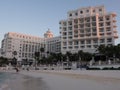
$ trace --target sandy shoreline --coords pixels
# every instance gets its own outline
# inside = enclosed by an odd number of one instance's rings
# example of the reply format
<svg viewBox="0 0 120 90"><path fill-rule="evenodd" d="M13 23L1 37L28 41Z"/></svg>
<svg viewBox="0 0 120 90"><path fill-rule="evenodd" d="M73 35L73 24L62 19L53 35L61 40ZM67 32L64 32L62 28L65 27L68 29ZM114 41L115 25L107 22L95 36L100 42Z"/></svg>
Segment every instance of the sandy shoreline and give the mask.
<svg viewBox="0 0 120 90"><path fill-rule="evenodd" d="M42 81L44 81L49 88L48 90L120 90L120 71L92 71L82 70L84 71L78 70L67 70L69 71L63 70L32 70L28 71L20 71L18 74L24 75L37 78L39 79L40 77ZM13 71L7 71L10 72L15 73L14 69Z"/></svg>
<svg viewBox="0 0 120 90"><path fill-rule="evenodd" d="M35 77L42 77L44 81L48 83L52 89L50 90L120 90L120 71L92 71L82 70L84 71L76 70L67 70L69 71L63 70L58 71L56 70L42 70L34 71L35 70L27 72L26 71L20 72L21 74L28 75Z"/></svg>
<svg viewBox="0 0 120 90"><path fill-rule="evenodd" d="M87 79L99 81L107 81L112 82L110 81L115 82L120 82L120 71L111 71L113 72L109 71L88 71L84 70L86 71L72 70L67 70L69 71L65 70L59 70L61 71L57 70L59 71L55 70L41 70L37 71L33 70L33 71L30 72L32 73L36 74L39 73L50 74L54 75L58 75L71 78L82 79ZM119 74L115 76L116 75L112 76L110 75L113 74L113 73L115 74ZM97 73L100 72L100 74L98 75L94 74ZM22 72L22 74L25 74L25 72ZM107 76L103 75L106 74L107 74ZM29 74L27 75L30 75L30 73L29 71ZM111 74L109 74L110 72Z"/></svg>

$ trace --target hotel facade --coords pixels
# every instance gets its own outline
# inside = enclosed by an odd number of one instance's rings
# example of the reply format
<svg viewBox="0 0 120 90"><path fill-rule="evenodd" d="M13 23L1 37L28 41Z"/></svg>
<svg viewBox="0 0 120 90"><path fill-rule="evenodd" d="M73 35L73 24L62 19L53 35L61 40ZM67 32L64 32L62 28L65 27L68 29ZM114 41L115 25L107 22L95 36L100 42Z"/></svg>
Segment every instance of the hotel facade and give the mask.
<svg viewBox="0 0 120 90"><path fill-rule="evenodd" d="M60 52L60 37L53 37L53 35L51 31L49 30L44 34L44 38L42 38L34 36L23 34L12 32L8 32L8 33L4 35L4 40L3 38L1 48L2 56L5 57L6 57L10 59L15 58L13 57L17 58L18 61L21 60L19 61L23 60L23 61L27 60L33 62L35 58L35 52L40 52L40 48L44 48L44 52L43 52L44 54L42 55L46 56L46 53L49 52L56 53ZM14 55L13 52L16 51L17 53L17 55Z"/></svg>
<svg viewBox="0 0 120 90"><path fill-rule="evenodd" d="M4 39L2 40L1 51L2 56L9 58L13 58L14 57L13 52L16 51L17 53L17 55L15 57L21 60L27 59L33 61L34 59L34 53L40 51L40 48L44 48L45 49L45 53L48 52L58 53L60 52L64 54L69 51L69 52L74 53L80 51L78 50L82 50L85 52L95 53L96 50L99 45L115 45L115 39L117 39L118 38L116 26L116 13L112 12L106 12L105 7L103 6L97 6L95 7L90 7L80 8L76 10L70 11L67 13L67 17L68 16L66 20L62 20L59 22L60 26L60 36L56 37L54 37L53 33L49 30L44 34L44 38L28 35L18 33L10 32L4 35Z"/></svg>
<svg viewBox="0 0 120 90"><path fill-rule="evenodd" d="M103 45L114 45L115 43L115 39L118 38L116 27L116 13L112 12L106 12L105 7L103 6L98 6L94 7L86 7L80 8L76 10L70 11L67 14L67 18L66 20L62 20L59 22L60 26L61 42L61 51L62 53L66 53L68 51L73 52L71 53L78 52L79 50L83 50L85 52L95 53L96 50L98 46Z"/></svg>

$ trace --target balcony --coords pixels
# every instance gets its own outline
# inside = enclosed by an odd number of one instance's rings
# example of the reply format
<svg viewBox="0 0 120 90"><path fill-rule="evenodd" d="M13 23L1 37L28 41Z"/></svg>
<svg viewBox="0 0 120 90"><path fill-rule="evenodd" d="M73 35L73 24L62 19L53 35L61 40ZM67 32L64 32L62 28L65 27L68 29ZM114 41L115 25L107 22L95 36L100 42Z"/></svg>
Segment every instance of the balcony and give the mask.
<svg viewBox="0 0 120 90"><path fill-rule="evenodd" d="M114 39L115 37L117 40L118 36L116 32L114 35Z"/></svg>
<svg viewBox="0 0 120 90"><path fill-rule="evenodd" d="M115 28L118 26L114 25L112 26Z"/></svg>
<svg viewBox="0 0 120 90"><path fill-rule="evenodd" d="M117 30L113 30L114 33L117 33Z"/></svg>

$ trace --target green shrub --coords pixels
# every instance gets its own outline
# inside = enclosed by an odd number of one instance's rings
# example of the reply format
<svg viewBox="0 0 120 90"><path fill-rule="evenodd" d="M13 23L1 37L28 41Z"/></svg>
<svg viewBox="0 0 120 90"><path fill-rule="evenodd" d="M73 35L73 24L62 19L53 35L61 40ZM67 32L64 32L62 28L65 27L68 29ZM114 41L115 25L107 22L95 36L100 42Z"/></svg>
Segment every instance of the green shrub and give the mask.
<svg viewBox="0 0 120 90"><path fill-rule="evenodd" d="M101 70L120 70L120 67L116 68L112 67L105 67Z"/></svg>
<svg viewBox="0 0 120 90"><path fill-rule="evenodd" d="M85 70L102 70L99 68L95 67L93 68L88 68Z"/></svg>

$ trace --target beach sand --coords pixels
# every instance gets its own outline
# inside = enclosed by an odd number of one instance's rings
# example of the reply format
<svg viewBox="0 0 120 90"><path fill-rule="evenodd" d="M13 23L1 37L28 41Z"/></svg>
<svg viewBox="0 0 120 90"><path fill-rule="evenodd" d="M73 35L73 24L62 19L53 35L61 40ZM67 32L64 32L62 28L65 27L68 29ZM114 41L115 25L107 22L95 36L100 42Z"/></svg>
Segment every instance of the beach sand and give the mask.
<svg viewBox="0 0 120 90"><path fill-rule="evenodd" d="M7 79L3 82L5 83L0 83L3 85L0 85L0 90L49 90L48 86L46 84L42 79L41 77L37 77L37 78L32 76L32 77L29 75L25 75L18 73L20 72L16 73L15 71L4 71L4 72L7 77Z"/></svg>
<svg viewBox="0 0 120 90"><path fill-rule="evenodd" d="M82 70L84 71L78 70L73 70L75 71L69 70L68 71L62 70L59 71L55 70L41 70L37 71L28 71L30 72L23 71L19 73L21 74L34 77L38 78L42 78L42 79L46 84L49 88L49 90L120 90L120 71L92 71Z"/></svg>

